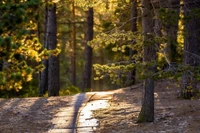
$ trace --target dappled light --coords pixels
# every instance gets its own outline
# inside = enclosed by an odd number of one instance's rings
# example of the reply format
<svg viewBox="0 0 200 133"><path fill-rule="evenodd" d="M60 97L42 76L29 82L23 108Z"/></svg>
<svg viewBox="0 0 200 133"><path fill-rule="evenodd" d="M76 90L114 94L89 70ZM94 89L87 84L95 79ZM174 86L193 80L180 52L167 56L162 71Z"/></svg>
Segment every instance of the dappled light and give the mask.
<svg viewBox="0 0 200 133"><path fill-rule="evenodd" d="M0 133L95 133L144 133L169 133L193 133L200 132L199 124L200 120L200 43L200 0L0 0Z"/></svg>
<svg viewBox="0 0 200 133"><path fill-rule="evenodd" d="M139 114L141 106L141 102L140 100L142 96L142 86L138 87L139 86L133 86L134 89L128 88L120 89L113 94L113 99L109 102L110 106L108 108L94 111L95 117L100 120L100 125L96 132L108 132L113 131L111 132L125 133L142 131L147 132L175 132L177 131L182 132L186 131L188 133L191 131L197 132L198 128L198 124L199 118L195 117L197 114L197 117L200 113L198 110L200 109L199 100L193 100L193 101L177 99L178 93L178 88L176 83L172 80L162 81L162 80L155 83L155 119L153 123L143 123L145 124L136 123L138 114Z"/></svg>

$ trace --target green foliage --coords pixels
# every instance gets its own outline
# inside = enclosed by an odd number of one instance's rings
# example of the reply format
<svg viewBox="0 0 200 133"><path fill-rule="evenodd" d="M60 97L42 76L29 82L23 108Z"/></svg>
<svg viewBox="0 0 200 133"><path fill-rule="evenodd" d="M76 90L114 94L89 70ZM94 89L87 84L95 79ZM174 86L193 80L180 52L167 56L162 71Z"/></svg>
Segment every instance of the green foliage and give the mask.
<svg viewBox="0 0 200 133"><path fill-rule="evenodd" d="M194 8L190 10L189 9L186 13L185 11L184 18L184 22L190 21L193 17L194 18L199 19L200 17L200 9L198 8Z"/></svg>
<svg viewBox="0 0 200 133"><path fill-rule="evenodd" d="M72 85L67 85L69 86L62 87L62 89L60 89L59 94L61 96L73 95L74 94L80 93L80 89L79 88ZM48 93L47 92L44 96L44 97L48 97Z"/></svg>
<svg viewBox="0 0 200 133"><path fill-rule="evenodd" d="M111 33L105 34L106 33L101 33L96 36L92 41L90 41L88 45L89 45L96 50L100 49L101 48L106 48L106 50L110 50L107 52L110 53L110 56L116 55L114 59L117 62L111 63L109 63L106 65L95 64L93 65L95 73L95 77L94 80L99 80L108 77L110 78L112 84L123 85L128 85L130 81L128 76L133 69L138 68L138 70L140 70L141 66L142 52L141 53L144 44L143 40L143 35L139 32L134 32L121 30L118 28L114 28ZM135 54L131 57L129 57L129 50L132 49L135 53L139 54ZM154 42L150 42L151 45L155 42L154 39L153 37L151 41L154 41ZM147 45L146 41L145 45ZM141 71L137 72L141 73Z"/></svg>
<svg viewBox="0 0 200 133"><path fill-rule="evenodd" d="M161 18L162 24L166 25L164 26L176 25L178 18L179 20L179 15L177 11L170 9L164 8L160 8L158 12L158 16L160 20Z"/></svg>
<svg viewBox="0 0 200 133"><path fill-rule="evenodd" d="M107 33L101 33L96 36L93 40L88 43L92 48L96 49L100 48L104 48L112 44L113 44L117 45L111 49L115 52L119 52L120 50L123 54L125 52L125 48L127 47L129 48L136 49L141 45L142 35L138 33L134 33L130 31L122 31L116 28L117 29L114 29L113 33L105 34ZM136 41L134 40L138 40L138 42L134 44L136 45L131 45L132 41Z"/></svg>
<svg viewBox="0 0 200 133"><path fill-rule="evenodd" d="M194 16L199 19L200 17L200 9L198 8L194 8L196 9L191 10L191 15Z"/></svg>
<svg viewBox="0 0 200 133"><path fill-rule="evenodd" d="M28 82L23 82L22 86L23 86L24 89L19 89L17 90L13 89L7 90L9 89L4 89L0 91L0 97L3 98L7 98L20 97L24 98L25 97L33 97L38 95L38 81L35 77L34 79ZM36 76L38 75L34 75L34 77Z"/></svg>
<svg viewBox="0 0 200 133"><path fill-rule="evenodd" d="M0 73L0 90L10 90L14 89L15 91L19 91L23 86L26 82L30 82L33 78L33 74L40 71L44 68L41 62L41 58L47 58L51 54L55 54L59 52L58 50L54 51L50 51L44 50L38 39L37 34L37 24L39 17L38 12L39 6L43 3L39 0L31 0L24 2L17 2L6 0L0 6L0 22L1 20L0 27L0 62L3 67Z"/></svg>
<svg viewBox="0 0 200 133"><path fill-rule="evenodd" d="M67 85L66 89L61 89L59 93L62 97L63 96L75 94L80 93L80 89L72 85L68 86Z"/></svg>
<svg viewBox="0 0 200 133"><path fill-rule="evenodd" d="M109 77L111 79L112 83L112 84L125 85L127 80L125 80L127 77L128 73L136 67L136 65L131 63L131 65L129 62L125 62L128 64L119 65L121 64L113 64L115 63L108 65L103 65L95 64L93 65L95 72L96 75L95 76L94 80L98 80L102 79L106 77Z"/></svg>
<svg viewBox="0 0 200 133"><path fill-rule="evenodd" d="M155 38L155 36L150 34L147 35L152 37L151 38L147 43L147 41L143 41L144 36L139 32L124 31L119 29L120 28L114 28L113 33L109 34L102 33L96 36L93 40L89 42L89 45L95 49L112 47L111 48L112 51L108 51L110 52L118 54L115 59L116 62L112 63L108 63L107 65L94 64L93 66L95 71L95 78L93 79L97 80L102 79L106 77L109 77L112 82L112 84L124 85L128 85L130 81L129 80L129 76L132 70L137 68L138 78L139 76L142 80L143 79L147 77L152 76L152 73L145 73L144 75L143 70L149 66L155 66L155 62L146 62L142 63L142 59L143 53L142 53L144 44L145 45L154 45L159 41L164 41L164 39L162 38ZM133 56L129 58L129 50L131 49L138 54L133 54Z"/></svg>
<svg viewBox="0 0 200 133"><path fill-rule="evenodd" d="M89 8L101 5L102 3L105 7L105 2L104 2L97 0L84 0L86 1L79 0L75 0L75 4L80 7L81 7L85 10L87 10Z"/></svg>

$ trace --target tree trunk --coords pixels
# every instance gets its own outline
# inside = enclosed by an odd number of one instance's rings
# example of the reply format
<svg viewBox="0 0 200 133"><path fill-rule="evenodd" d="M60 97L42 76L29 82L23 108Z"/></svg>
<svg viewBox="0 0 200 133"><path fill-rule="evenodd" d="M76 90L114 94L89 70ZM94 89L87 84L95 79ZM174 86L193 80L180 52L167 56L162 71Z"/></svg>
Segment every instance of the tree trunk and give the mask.
<svg viewBox="0 0 200 133"><path fill-rule="evenodd" d="M132 0L131 3L132 6L131 11L132 11L131 16L132 21L131 22L131 30L132 32L136 32L137 30L137 0ZM130 73L128 76L128 85L132 85L135 84L136 69L134 68ZM130 48L130 54L129 52L130 60L131 61L132 61L132 57L135 53L136 55L136 51L135 51ZM134 45L136 40L132 40L132 45Z"/></svg>
<svg viewBox="0 0 200 133"><path fill-rule="evenodd" d="M83 85L83 91L85 91L87 89L91 89L91 83L92 67L92 48L86 44L85 51L86 52L85 55L85 66L84 70ZM93 16L94 12L93 14L93 8L89 8L88 10L87 17L87 40L86 40L87 42L92 40L93 38L93 18L94 20Z"/></svg>
<svg viewBox="0 0 200 133"><path fill-rule="evenodd" d="M51 55L48 62L48 96L58 96L59 94L59 84L60 86L59 79L59 56ZM48 36L47 37L47 42L49 49L50 50L54 50L56 49L57 39L57 35L56 37L57 32L56 19L56 4L53 4L53 6L48 6L48 10L47 31Z"/></svg>
<svg viewBox="0 0 200 133"><path fill-rule="evenodd" d="M131 13L132 11L131 16L131 20L132 18L131 25L131 30L132 32L136 32L137 30L137 0L132 0L131 5L132 3Z"/></svg>
<svg viewBox="0 0 200 133"><path fill-rule="evenodd" d="M103 91L104 89L104 80L106 79L100 79L98 80L99 86L99 91ZM104 49L102 49L104 48L100 49L100 64L103 65L104 63Z"/></svg>
<svg viewBox="0 0 200 133"><path fill-rule="evenodd" d="M3 71L3 52L0 52L0 59L1 57L0 62L0 72ZM0 14L0 19L1 18L1 16L3 15ZM1 19L0 20L0 24L1 23Z"/></svg>
<svg viewBox="0 0 200 133"><path fill-rule="evenodd" d="M142 5L143 9L142 14L142 29L144 36L144 50L143 61L144 63L148 63L156 60L156 55L155 44L152 44L153 34L154 21L153 18L153 9L152 5L151 0L142 0ZM144 96L143 98L141 111L138 118L138 122L150 122L154 121L154 80L149 75L144 81ZM149 74L154 72L155 66L145 66L144 71L145 74Z"/></svg>
<svg viewBox="0 0 200 133"><path fill-rule="evenodd" d="M184 12L185 17L190 17L184 22L185 24L185 28L186 34L184 38L184 65L186 66L188 65L195 69L195 67L199 66L200 62L199 58L200 54L200 31L200 20L198 16L193 13L192 14L192 10L196 9L200 7L200 1L192 3L191 1L187 0L185 0ZM193 96L194 96L197 89L197 82L195 78L194 77L194 70L193 72L191 68L183 73L182 82L181 92L184 99L185 98L189 99Z"/></svg>
<svg viewBox="0 0 200 133"><path fill-rule="evenodd" d="M72 39L73 37L72 46L72 50L71 65L71 73L72 71L71 75L72 73L71 77L71 81L72 85L76 86L76 31L75 16L75 7L74 3L75 4L73 0L72 7L72 13L73 17L72 15L74 23L72 25Z"/></svg>
<svg viewBox="0 0 200 133"><path fill-rule="evenodd" d="M167 41L164 52L166 59L167 57L167 62L170 68L172 62L176 62L177 60L177 41L178 23L179 19L178 19L180 11L180 0L163 0L161 1L153 1L153 4L156 16L157 19L155 19L155 29L154 29L157 36L161 37L161 28L163 28L165 38L167 38ZM164 8L166 9L166 13L173 15L169 22L164 21L163 24L161 21L159 17L158 19L159 13L159 9L162 9L160 8ZM173 12L175 13L172 13Z"/></svg>
<svg viewBox="0 0 200 133"><path fill-rule="evenodd" d="M180 5L180 0L175 0L171 1L168 1L168 10L173 11L175 11L175 14L173 14L177 16L174 16L172 22L168 25L165 26L165 28L167 35L166 34L168 42L167 43L167 56L170 63L172 62L176 62L177 61L176 57L177 59L177 43L178 45L177 40L178 27L178 23L179 19L178 18L180 14L179 15L180 11L180 7L177 5Z"/></svg>
<svg viewBox="0 0 200 133"><path fill-rule="evenodd" d="M43 96L44 95L47 90L48 92L48 59L43 59L42 62L45 67L45 69L41 72L40 73L40 80L39 78L40 82L38 83L40 83L39 88L39 96ZM47 9L47 5L45 5L44 16L44 31L43 46L44 48L48 49L47 38L47 20L48 14L46 13L48 13ZM46 3L44 4L47 4L47 0Z"/></svg>

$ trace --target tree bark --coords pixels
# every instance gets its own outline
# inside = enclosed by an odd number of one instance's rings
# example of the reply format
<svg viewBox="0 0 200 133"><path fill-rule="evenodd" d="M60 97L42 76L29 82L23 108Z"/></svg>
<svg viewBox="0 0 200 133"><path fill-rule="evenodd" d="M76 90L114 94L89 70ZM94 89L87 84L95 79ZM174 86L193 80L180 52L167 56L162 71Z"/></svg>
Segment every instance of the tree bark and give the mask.
<svg viewBox="0 0 200 133"><path fill-rule="evenodd" d="M200 20L198 16L192 13L192 10L199 8L200 8L200 2L194 1L194 3L190 3L192 2L188 0L185 0L184 7L184 13L185 17L188 17L188 19L186 19L184 23L185 27L185 31L186 33L184 39L184 66L186 66L188 65L194 69L195 67L199 66L200 62L199 56L200 56L200 33ZM183 97L189 99L194 96L197 89L197 82L195 78L194 77L194 72L190 69L183 73L182 82L181 93Z"/></svg>
<svg viewBox="0 0 200 133"><path fill-rule="evenodd" d="M85 65L84 70L83 85L83 91L85 91L87 89L91 89L91 83L92 67L92 48L86 44L85 51ZM87 42L92 40L93 38L93 20L94 22L93 18L94 20L93 14L94 16L93 8L89 8L88 10L87 17L87 38L86 40Z"/></svg>
<svg viewBox="0 0 200 133"><path fill-rule="evenodd" d="M59 82L59 56L51 55L48 62L48 96L58 96L59 94L60 83ZM48 43L49 50L54 50L56 49L57 41L57 34L56 17L56 4L53 4L53 6L48 6L48 13L47 34L47 45Z"/></svg>
<svg viewBox="0 0 200 133"><path fill-rule="evenodd" d="M175 11L175 14L173 15L177 15L173 18L172 18L173 23L168 24L170 25L165 25L165 30L167 34L166 37L167 35L167 41L168 39L167 46L167 52L166 50L168 59L171 62L169 63L173 62L177 62L177 39L178 27L178 23L179 19L178 18L180 14L179 15L180 11L180 7L175 5L181 4L180 3L180 0L176 0L170 1L168 0L168 7L169 7L168 9L172 11Z"/></svg>
<svg viewBox="0 0 200 133"><path fill-rule="evenodd" d="M41 72L40 73L40 80L39 84L40 82L39 89L39 96L43 96L44 95L47 90L48 92L48 59L43 59L42 62L45 67L45 69ZM45 5L44 16L44 31L43 46L44 48L48 49L47 38L47 18L48 16L47 5ZM45 4L47 4L47 1L45 1Z"/></svg>
<svg viewBox="0 0 200 133"><path fill-rule="evenodd" d="M151 0L142 0L142 8L143 6L142 13L142 31L144 35L144 44L143 52L144 50L143 61L144 63L148 63L156 60L156 55L155 44L152 44L153 34L154 21L153 18L153 9L152 5ZM143 94L144 94L143 98L141 111L138 117L138 122L150 122L154 121L154 80L149 75L144 81L144 90ZM145 74L149 74L154 72L155 66L145 66L144 71Z"/></svg>
<svg viewBox="0 0 200 133"><path fill-rule="evenodd" d="M104 48L100 49L100 64L103 65L104 63L104 49L102 49ZM97 90L102 91L104 90L104 80L106 79L100 79L98 81L99 85L99 89Z"/></svg>
<svg viewBox="0 0 200 133"><path fill-rule="evenodd" d="M155 23L156 32L155 32L157 36L161 36L161 29L162 27L165 34L164 35L167 40L164 52L166 59L167 57L167 62L170 68L171 64L177 61L177 54L178 56L177 49L177 41L178 23L179 19L178 19L180 11L180 0L163 0L161 1L154 1L153 4L156 16ZM158 19L159 13L159 9L162 9L160 8L165 8L167 13L175 12L173 14L173 16L169 22L167 23L165 23L165 20L163 24L160 19L159 17ZM159 26L161 27L158 27Z"/></svg>
<svg viewBox="0 0 200 133"><path fill-rule="evenodd" d="M131 17L132 21L131 22L131 30L132 32L136 32L137 30L137 0L132 0L131 3L132 6L131 11ZM131 85L135 84L136 69L134 68L130 73L128 76L129 76L128 79L129 84L127 85ZM130 48L130 52L129 57L130 55L130 59L132 62L132 57L135 53L136 55L136 51L135 51ZM136 40L132 40L132 45L134 45Z"/></svg>
<svg viewBox="0 0 200 133"><path fill-rule="evenodd" d="M72 13L73 17L72 15L74 23L72 25L72 39L73 37L72 45L72 49L71 64L71 73L72 71L71 76L71 82L73 86L76 86L76 30L75 15L75 7L74 3L75 4L73 0L72 7Z"/></svg>

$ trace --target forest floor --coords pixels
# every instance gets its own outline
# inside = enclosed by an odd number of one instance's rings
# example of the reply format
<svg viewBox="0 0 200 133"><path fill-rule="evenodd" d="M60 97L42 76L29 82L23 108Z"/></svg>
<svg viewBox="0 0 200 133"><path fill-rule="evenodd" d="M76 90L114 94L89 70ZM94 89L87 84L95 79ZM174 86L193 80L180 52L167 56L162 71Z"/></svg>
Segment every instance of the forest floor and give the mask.
<svg viewBox="0 0 200 133"><path fill-rule="evenodd" d="M179 89L176 83L172 81L167 80L163 80L155 83L155 121L151 123L136 123L138 115L140 111L141 107L142 89L142 85L136 85L131 87L119 89L115 92L108 108L94 111L95 116L99 121L99 127L96 132L105 133L200 133L200 99L186 100L178 98Z"/></svg>
<svg viewBox="0 0 200 133"><path fill-rule="evenodd" d="M60 97L40 98L18 98L4 99L0 99L0 133L43 133L47 132L54 127L55 123L54 125L55 120L54 119L58 118L57 113L60 111L65 109L65 108L70 106L70 102L68 101L72 101L73 97L69 96L71 97Z"/></svg>
<svg viewBox="0 0 200 133"><path fill-rule="evenodd" d="M142 84L135 85L131 87L123 88L112 91L108 91L110 92L108 100L109 104L107 108L101 109L93 110L93 115L89 120L95 119L98 121L98 125L96 127L94 132L101 133L200 133L200 99L189 100L185 100L178 98L178 93L179 89L176 83L172 81L167 80L163 80L155 83L155 121L151 123L136 123L137 117L141 108L142 90ZM20 98L4 99L0 99L0 133L44 133L48 132L52 129L55 128L59 129L63 128L67 129L66 124L67 122L74 121L72 116L68 116L71 110L73 113L73 107L77 101L81 101L76 99L80 94L75 95L77 96L67 96L44 98ZM86 107L89 103L93 101L88 100L94 93L88 93L87 97L83 100L85 100L81 106ZM107 97L99 97L97 95L96 100L107 99ZM80 133L88 133L87 130ZM57 133L61 133L58 129ZM72 120L67 119L70 117ZM80 95L84 97L84 94ZM93 100L96 98L93 96ZM97 94L98 92L94 92ZM63 130L63 132L67 132Z"/></svg>

